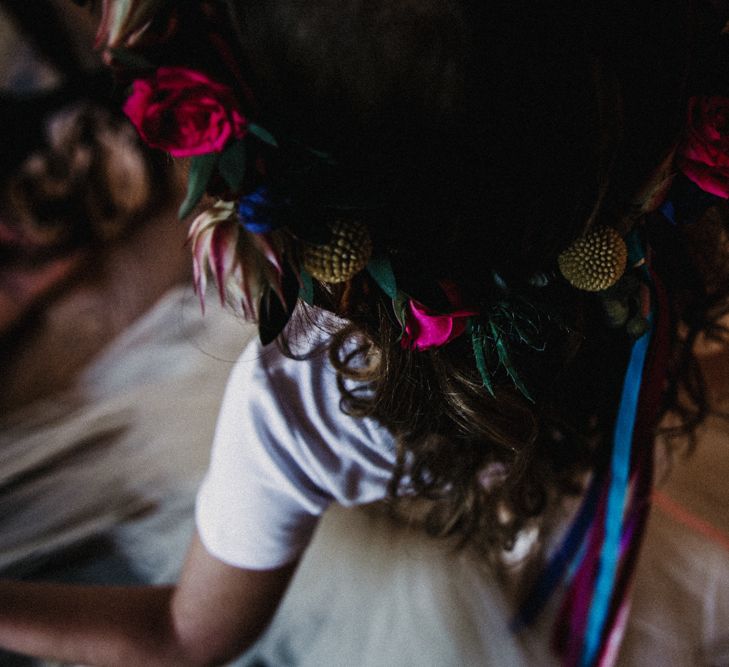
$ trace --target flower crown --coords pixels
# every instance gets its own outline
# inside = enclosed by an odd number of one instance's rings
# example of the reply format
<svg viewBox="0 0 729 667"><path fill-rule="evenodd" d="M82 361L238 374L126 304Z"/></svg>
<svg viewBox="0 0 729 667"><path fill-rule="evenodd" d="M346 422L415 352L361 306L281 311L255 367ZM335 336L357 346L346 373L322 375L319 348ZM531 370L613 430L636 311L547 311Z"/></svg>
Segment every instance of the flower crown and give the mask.
<svg viewBox="0 0 729 667"><path fill-rule="evenodd" d="M283 143L252 119L257 115L255 100L238 70L231 44L236 43L216 2L187 3L184 12L167 0L105 1L97 42L107 47L108 59L126 72L136 71L124 110L145 142L176 157L190 159L186 196L178 214L182 218L191 214L206 193L219 199L194 219L190 229L196 291L203 301L209 271L222 299L234 303L246 318L258 321L262 343L268 344L283 330L299 298L313 304L315 280L325 284L346 282L364 270L392 303L392 312L402 328L401 346L419 351L442 346L465 334L470 335L475 360L486 389L493 394L493 376L501 368L526 398L532 398L511 360L514 345L543 350L542 321L559 317L538 310L494 273L498 297L488 309L464 303L457 285L445 280L438 284L443 297L438 309L415 300L401 288L386 252L374 245L366 222L367 202L327 202L309 216L289 215L293 207L308 197L315 181L337 170L336 157L290 142ZM529 282L535 288L563 279L577 289L600 294L608 322L637 338L647 330L635 269L644 262L639 221L658 212L675 225L697 220L706 209L729 196L729 97L693 97L688 105L686 130L635 199L631 219L623 222L623 234L612 227L593 228L560 254L555 269L536 273ZM217 58L219 76L188 67L183 51L165 48L189 22L206 35Z"/></svg>

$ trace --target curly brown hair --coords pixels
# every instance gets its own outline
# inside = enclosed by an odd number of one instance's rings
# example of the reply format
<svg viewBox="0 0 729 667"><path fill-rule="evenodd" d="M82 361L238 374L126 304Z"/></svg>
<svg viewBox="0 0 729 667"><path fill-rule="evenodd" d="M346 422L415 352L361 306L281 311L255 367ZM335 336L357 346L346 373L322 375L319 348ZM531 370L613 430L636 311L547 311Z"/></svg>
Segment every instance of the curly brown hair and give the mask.
<svg viewBox="0 0 729 667"><path fill-rule="evenodd" d="M709 8L686 1L611 3L478 3L463 1L322 0L304 5L283 0L267 3L231 3L253 77L253 87L271 129L336 155L339 165L384 194L385 205L363 214L377 246L387 250L404 291L427 302L428 290L447 278L482 309L499 297L494 271L514 294L541 309L559 311L558 323L544 322L542 350L517 350L519 366L536 399L530 403L505 375L495 377L495 397L485 391L466 338L423 353L402 348L390 305L369 277L361 274L340 288L318 286L317 303L350 321L329 343L330 357L340 376L343 410L351 415L375 417L395 435L400 450L389 493L397 499L403 486L432 502L425 523L435 535L456 535L492 554L511 546L521 528L548 515L565 494L579 493L586 472L605 463L631 339L625 333L609 329L597 299L555 280L543 288L529 284L528 276L555 265L558 253L583 232L599 223L623 229L632 223L632 200L680 135L687 98L721 27ZM671 434L689 434L707 412L704 386L692 349L699 332L724 333L719 320L729 305L725 245L703 281L697 257L727 234L716 220L695 230L646 225L645 232L656 252L655 269L668 282L672 311L672 349L664 411L673 410L679 419Z"/></svg>

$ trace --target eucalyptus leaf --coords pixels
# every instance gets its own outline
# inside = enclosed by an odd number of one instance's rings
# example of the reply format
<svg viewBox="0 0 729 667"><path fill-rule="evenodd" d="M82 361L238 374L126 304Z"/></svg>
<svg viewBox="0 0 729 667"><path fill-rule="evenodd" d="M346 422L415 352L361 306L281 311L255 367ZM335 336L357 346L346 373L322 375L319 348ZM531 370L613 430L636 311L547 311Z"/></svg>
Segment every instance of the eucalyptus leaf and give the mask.
<svg viewBox="0 0 729 667"><path fill-rule="evenodd" d="M312 307L314 304L314 285L312 276L306 271L302 269L300 272L300 276L301 284L299 294L300 298L306 303Z"/></svg>
<svg viewBox="0 0 729 667"><path fill-rule="evenodd" d="M484 386L491 396L495 396L490 373L489 374L484 348L484 338L482 328L473 318L469 318L468 323L468 329L470 330L472 346L477 368L481 377Z"/></svg>
<svg viewBox="0 0 729 667"><path fill-rule="evenodd" d="M523 322L515 315L512 320L512 327L520 342L533 349L539 351L543 351L546 345L545 341L539 339L540 331L536 324L529 319L525 317Z"/></svg>
<svg viewBox="0 0 729 667"><path fill-rule="evenodd" d="M278 144L276 140L271 133L266 130L260 126L253 123L248 125L248 131L257 138L261 141L274 147L278 149Z"/></svg>
<svg viewBox="0 0 729 667"><path fill-rule="evenodd" d="M493 322L489 322L500 364L505 368L507 374L521 394L531 402L534 402L534 400L525 386L512 363L506 343L502 334L498 329Z"/></svg>
<svg viewBox="0 0 729 667"><path fill-rule="evenodd" d="M378 256L371 258L367 266L367 270L372 277L385 294L386 294L392 299L396 299L398 294L396 279L390 260L385 256Z"/></svg>
<svg viewBox="0 0 729 667"><path fill-rule="evenodd" d="M185 218L194 208L198 203L204 194L219 158L219 154L215 153L209 153L192 158L190 170L187 183L187 194L178 212L178 217L181 219Z"/></svg>
<svg viewBox="0 0 729 667"><path fill-rule="evenodd" d="M246 150L244 140L238 140L228 145L221 155L218 165L218 171L232 191L238 191L242 186L246 170Z"/></svg>

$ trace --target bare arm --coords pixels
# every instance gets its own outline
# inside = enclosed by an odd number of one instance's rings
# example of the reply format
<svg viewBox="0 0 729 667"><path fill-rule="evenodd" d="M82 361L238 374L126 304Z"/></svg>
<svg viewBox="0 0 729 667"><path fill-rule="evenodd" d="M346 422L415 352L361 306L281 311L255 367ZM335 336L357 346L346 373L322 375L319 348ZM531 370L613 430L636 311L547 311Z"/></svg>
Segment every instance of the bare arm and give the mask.
<svg viewBox="0 0 729 667"><path fill-rule="evenodd" d="M227 565L208 554L195 536L179 584L175 587L116 587L0 582L0 645L18 652L63 661L102 666L123 665L215 665L235 657L254 641L271 618L294 570L295 564L268 571L245 570Z"/></svg>

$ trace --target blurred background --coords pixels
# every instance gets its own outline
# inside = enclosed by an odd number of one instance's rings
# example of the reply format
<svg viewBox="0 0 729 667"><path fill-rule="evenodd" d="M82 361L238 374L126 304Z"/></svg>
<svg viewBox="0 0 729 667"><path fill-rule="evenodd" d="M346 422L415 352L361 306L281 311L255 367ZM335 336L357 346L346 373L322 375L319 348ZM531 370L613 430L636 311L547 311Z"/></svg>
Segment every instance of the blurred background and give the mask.
<svg viewBox="0 0 729 667"><path fill-rule="evenodd" d="M0 1L0 379L0 576L115 583L168 582L175 579L192 532L194 495L205 468L217 410L231 365L252 333L244 323L221 311L212 297L204 320L197 297L192 294L186 226L175 218L183 180L165 156L147 151L119 111L121 95L93 49L95 23L89 12L70 2ZM0 666L33 664L27 659L0 653Z"/></svg>

